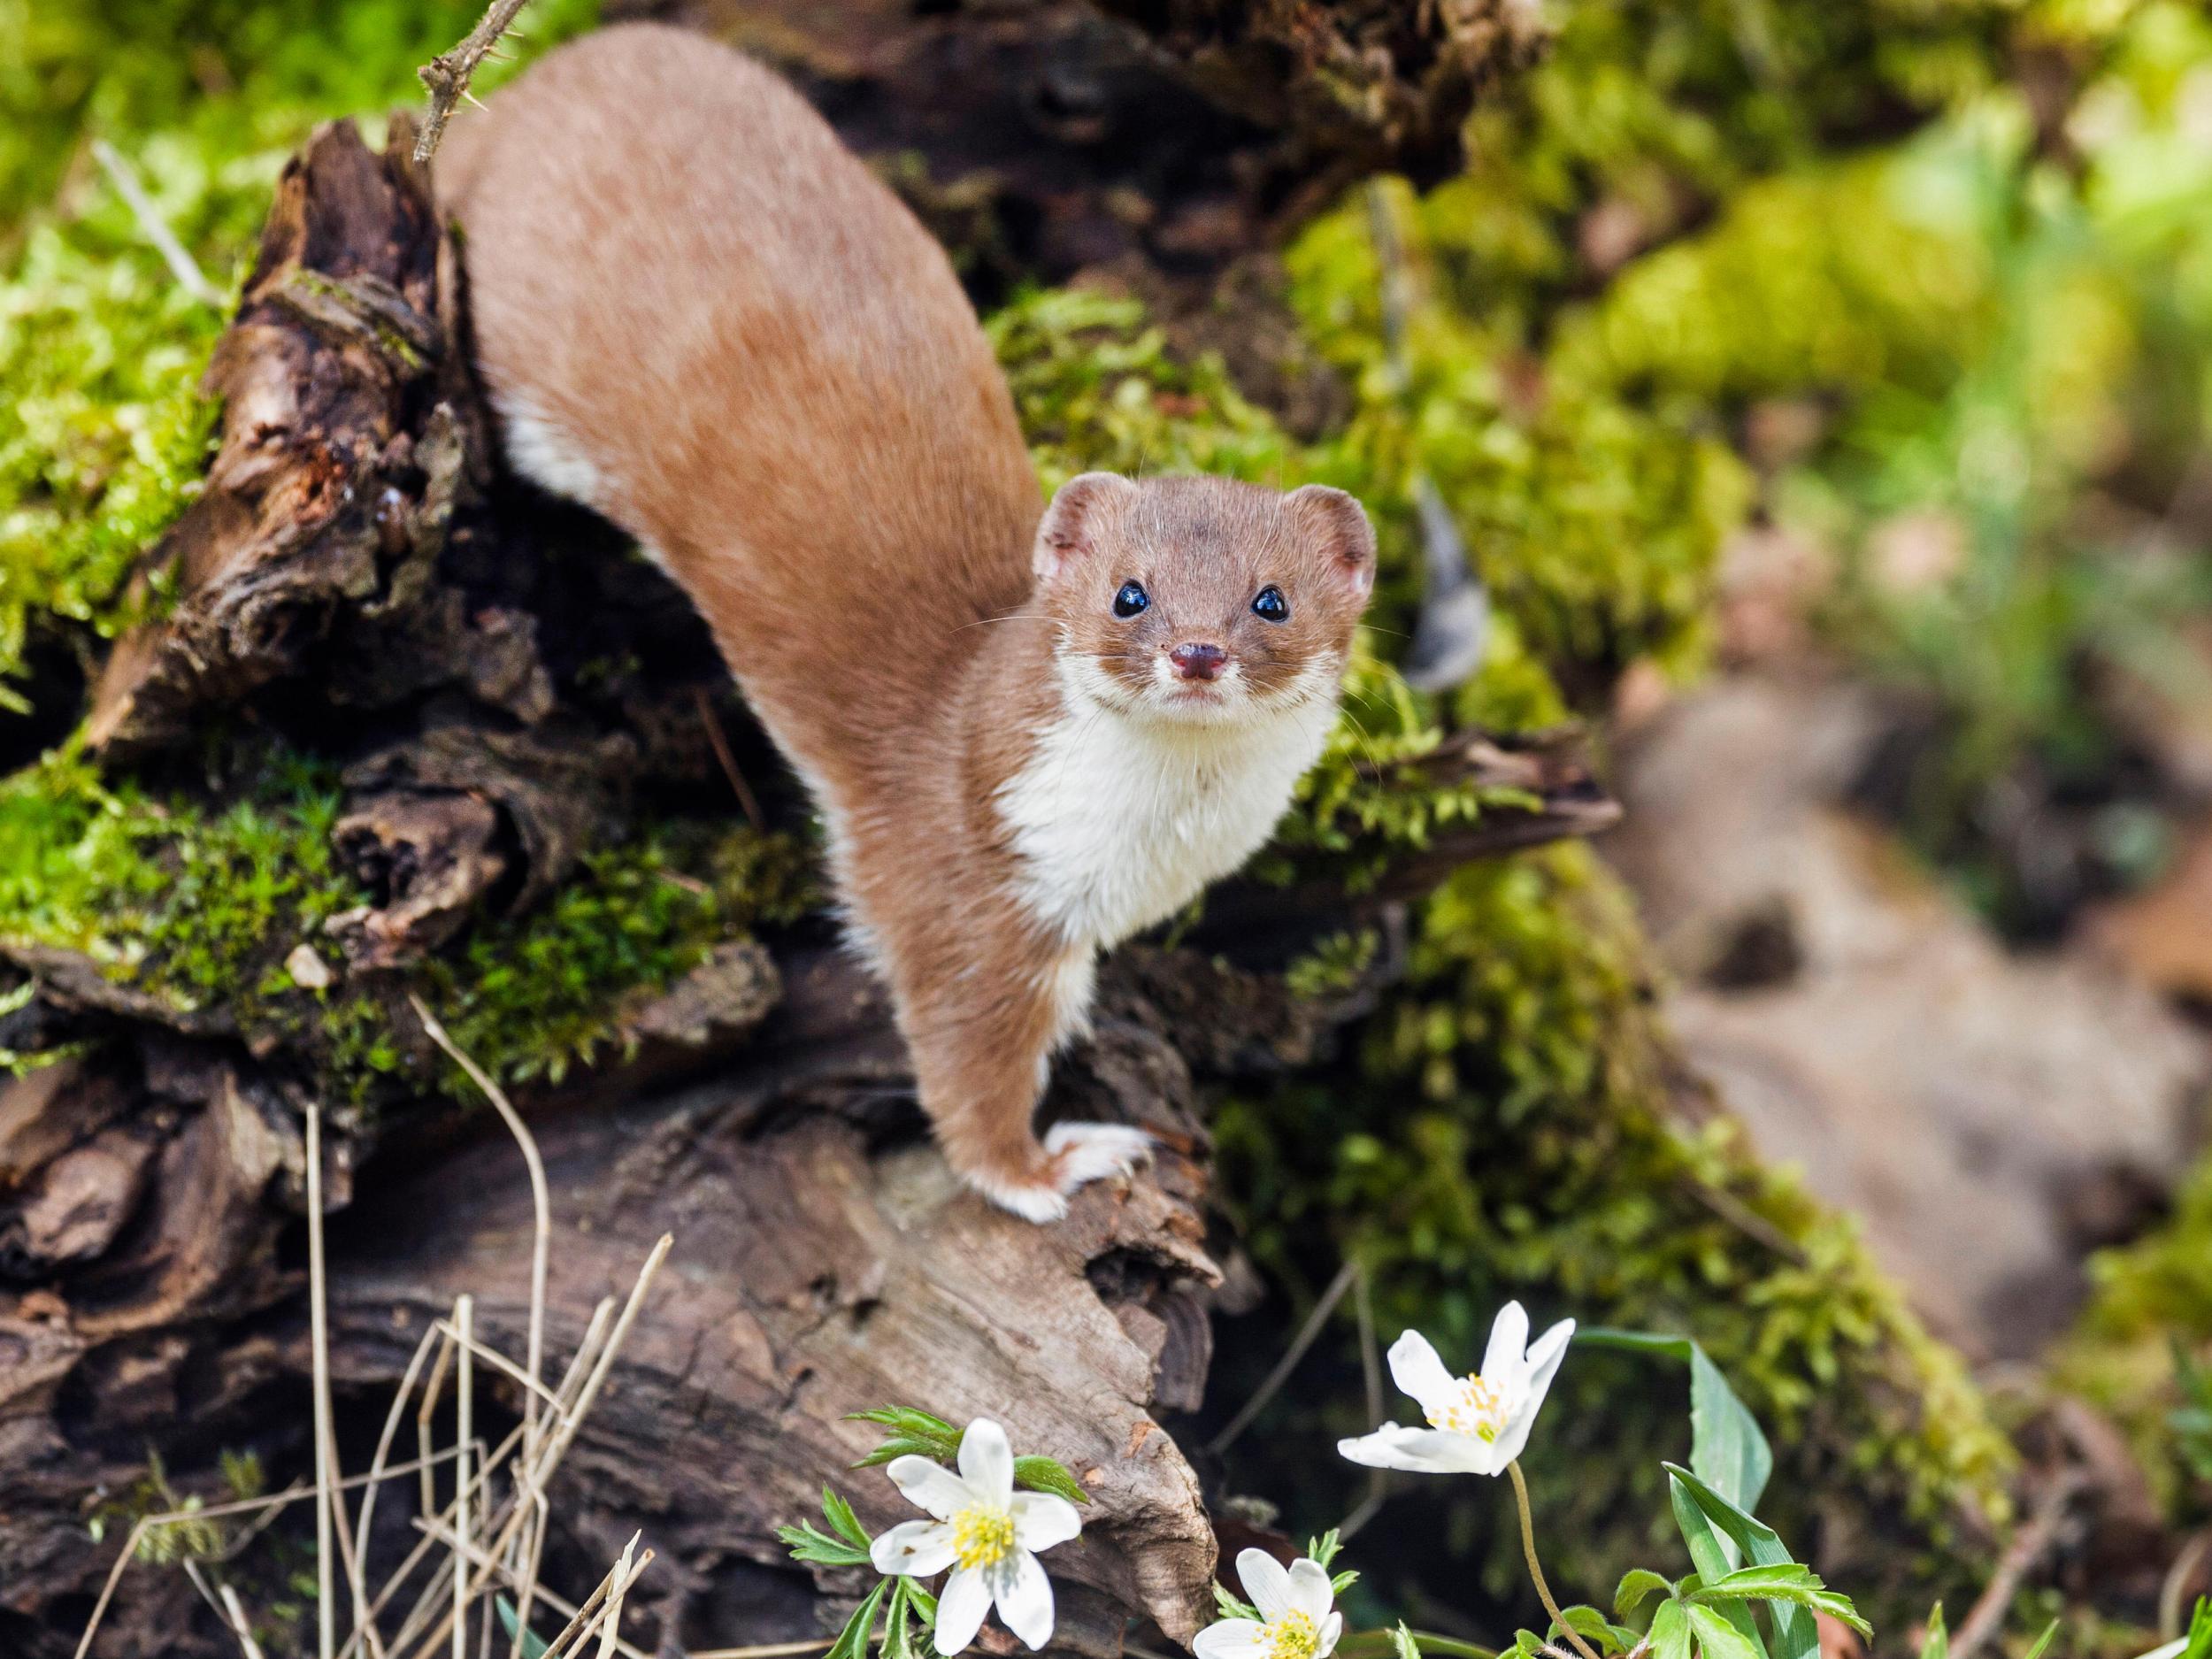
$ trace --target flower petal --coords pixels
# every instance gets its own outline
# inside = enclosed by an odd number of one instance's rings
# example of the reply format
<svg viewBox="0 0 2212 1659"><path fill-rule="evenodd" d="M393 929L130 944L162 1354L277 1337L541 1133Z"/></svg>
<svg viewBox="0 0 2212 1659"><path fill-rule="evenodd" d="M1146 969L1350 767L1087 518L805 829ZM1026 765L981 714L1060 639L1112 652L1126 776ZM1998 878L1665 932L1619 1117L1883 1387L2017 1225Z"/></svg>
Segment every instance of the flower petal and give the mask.
<svg viewBox="0 0 2212 1659"><path fill-rule="evenodd" d="M1198 1659L1256 1659L1268 1648L1265 1627L1258 1622L1242 1618L1227 1618L1200 1630L1191 1646Z"/></svg>
<svg viewBox="0 0 2212 1659"><path fill-rule="evenodd" d="M1484 1356L1480 1374L1494 1386L1510 1393L1520 1387L1527 1374L1526 1351L1530 1325L1525 1308L1517 1300L1509 1302L1497 1313Z"/></svg>
<svg viewBox="0 0 2212 1659"><path fill-rule="evenodd" d="M1054 1595L1048 1578L1034 1555L1018 1549L993 1574L992 1586L1000 1620L1033 1651L1042 1647L1051 1639L1055 1620Z"/></svg>
<svg viewBox="0 0 2212 1659"><path fill-rule="evenodd" d="M1073 1504L1054 1494L1021 1491L1013 1495L1010 1506L1018 1544L1025 1550L1040 1551L1076 1538L1081 1531L1080 1516Z"/></svg>
<svg viewBox="0 0 2212 1659"><path fill-rule="evenodd" d="M892 1460L886 1471L907 1500L942 1521L961 1510L974 1504L977 1495L962 1478L931 1459L911 1454Z"/></svg>
<svg viewBox="0 0 2212 1659"><path fill-rule="evenodd" d="M1333 1610L1321 1625L1316 1646L1314 1659L1327 1659L1341 1636L1344 1624L1343 1614Z"/></svg>
<svg viewBox="0 0 2212 1659"><path fill-rule="evenodd" d="M1440 1473L1477 1473L1495 1475L1504 1464L1490 1455L1493 1448L1475 1437L1388 1424L1368 1436L1340 1440L1338 1450L1346 1459L1365 1466Z"/></svg>
<svg viewBox="0 0 2212 1659"><path fill-rule="evenodd" d="M950 1527L941 1521L918 1520L899 1524L875 1539L870 1550L872 1563L879 1572L888 1576L929 1577L950 1566L957 1555Z"/></svg>
<svg viewBox="0 0 2212 1659"><path fill-rule="evenodd" d="M961 1475L979 1498L1002 1509L1009 1507L1013 1492L1014 1460L1004 1430L994 1421L979 1417L971 1422L962 1438L957 1460Z"/></svg>
<svg viewBox="0 0 2212 1659"><path fill-rule="evenodd" d="M1532 1368L1525 1393L1495 1444L1499 1469L1519 1456L1525 1448L1536 1418L1576 1327L1571 1318L1554 1325L1530 1348L1528 1357Z"/></svg>
<svg viewBox="0 0 2212 1659"><path fill-rule="evenodd" d="M1334 1599L1331 1575L1311 1558L1302 1558L1293 1563L1288 1571L1289 1601L1293 1610L1305 1615L1317 1625L1328 1615Z"/></svg>
<svg viewBox="0 0 2212 1659"><path fill-rule="evenodd" d="M1399 1388L1421 1404L1425 1412L1439 1412L1449 1402L1458 1386L1428 1340L1418 1332L1408 1330L1394 1342L1387 1353L1391 1373Z"/></svg>
<svg viewBox="0 0 2212 1659"><path fill-rule="evenodd" d="M949 1658L964 1651L973 1640L992 1602L992 1591L982 1569L963 1567L954 1570L940 1594L933 1640L939 1653Z"/></svg>
<svg viewBox="0 0 2212 1659"><path fill-rule="evenodd" d="M1237 1572L1249 1601L1268 1623L1280 1619L1291 1608L1288 1571L1271 1555L1258 1548L1246 1548L1237 1557Z"/></svg>

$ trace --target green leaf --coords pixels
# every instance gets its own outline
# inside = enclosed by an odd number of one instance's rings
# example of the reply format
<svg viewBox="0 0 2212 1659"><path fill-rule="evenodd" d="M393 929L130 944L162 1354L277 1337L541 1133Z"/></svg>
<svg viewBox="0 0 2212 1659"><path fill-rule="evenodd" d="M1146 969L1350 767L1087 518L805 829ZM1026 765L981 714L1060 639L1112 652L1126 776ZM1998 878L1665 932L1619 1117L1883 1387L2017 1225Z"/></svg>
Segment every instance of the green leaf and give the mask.
<svg viewBox="0 0 2212 1659"><path fill-rule="evenodd" d="M1402 1620L1390 1633L1393 1652L1396 1659L1424 1659L1421 1649L1410 1629Z"/></svg>
<svg viewBox="0 0 2212 1659"><path fill-rule="evenodd" d="M956 1459L963 1431L931 1413L908 1407L885 1407L849 1414L849 1420L871 1422L893 1431L887 1440L854 1467L873 1467L906 1455L922 1455L943 1463Z"/></svg>
<svg viewBox="0 0 2212 1659"><path fill-rule="evenodd" d="M1091 1495L1063 1464L1049 1457L1035 1455L1017 1457L1014 1467L1016 1482L1025 1487L1059 1496L1073 1503L1087 1504L1092 1501Z"/></svg>
<svg viewBox="0 0 2212 1659"><path fill-rule="evenodd" d="M1920 1652L1920 1659L1948 1659L1948 1639L1942 1605L1939 1601L1934 1606L1928 1619Z"/></svg>
<svg viewBox="0 0 2212 1659"><path fill-rule="evenodd" d="M1331 1567L1342 1545L1339 1529L1333 1528L1318 1537L1310 1540L1306 1555L1325 1570Z"/></svg>
<svg viewBox="0 0 2212 1659"><path fill-rule="evenodd" d="M503 1596L495 1596L495 1610L511 1643L513 1640L519 1625L519 1615L514 1604ZM541 1659L548 1648L548 1643L534 1632L526 1630L522 1632L520 1652L523 1659Z"/></svg>
<svg viewBox="0 0 2212 1659"><path fill-rule="evenodd" d="M1624 1631L1608 1621L1597 1608L1578 1604L1563 1608L1547 1634L1557 1634L1563 1625L1598 1646L1602 1652L1625 1653L1634 1647L1640 1639L1635 1632Z"/></svg>
<svg viewBox="0 0 2212 1659"><path fill-rule="evenodd" d="M1753 1635L1749 1635L1737 1624L1716 1608L1694 1603L1686 1605L1690 1625L1704 1659L1762 1659L1763 1650Z"/></svg>
<svg viewBox="0 0 2212 1659"><path fill-rule="evenodd" d="M1625 1574L1617 1586L1614 1601L1616 1615L1622 1617L1631 1617L1653 1594L1675 1594L1675 1586L1663 1576L1648 1570L1638 1569Z"/></svg>
<svg viewBox="0 0 2212 1659"><path fill-rule="evenodd" d="M825 1517L836 1534L861 1550L866 1551L873 1540L860 1525L849 1503L832 1488L825 1485L822 1496L822 1505Z"/></svg>
<svg viewBox="0 0 2212 1659"><path fill-rule="evenodd" d="M1516 1632L1514 1651L1524 1656L1524 1659L1544 1659L1542 1640L1532 1631L1523 1629Z"/></svg>
<svg viewBox="0 0 2212 1659"><path fill-rule="evenodd" d="M2212 1599L2200 1596L2195 1606L2191 1624L2185 1636L2180 1659L2212 1659Z"/></svg>
<svg viewBox="0 0 2212 1659"><path fill-rule="evenodd" d="M931 1413L906 1407L883 1407L848 1414L848 1420L868 1422L892 1429L895 1432L918 1439L937 1439L951 1441L956 1447L962 1432L955 1425Z"/></svg>
<svg viewBox="0 0 2212 1659"><path fill-rule="evenodd" d="M1670 1483L1670 1500L1680 1531L1698 1571L1694 1576L1701 1581L1724 1577L1735 1565L1728 1540L1717 1530L1684 1480L1673 1479ZM1763 1648L1755 1624L1748 1610L1736 1604L1728 1607L1723 1616L1756 1647ZM1687 1594L1678 1590L1678 1598Z"/></svg>
<svg viewBox="0 0 2212 1659"><path fill-rule="evenodd" d="M906 1580L908 1599L925 1623L933 1632L938 1613L938 1601L936 1596L926 1589L918 1580L908 1577Z"/></svg>
<svg viewBox="0 0 2212 1659"><path fill-rule="evenodd" d="M2059 1619L2054 1618L2047 1626L2023 1659L2040 1659L2056 1635L2060 1624Z"/></svg>
<svg viewBox="0 0 2212 1659"><path fill-rule="evenodd" d="M1706 1603L1728 1600L1762 1600L1808 1608L1841 1621L1870 1640L1873 1631L1847 1596L1829 1590L1810 1569L1794 1562L1744 1567L1690 1594L1686 1599Z"/></svg>
<svg viewBox="0 0 2212 1659"><path fill-rule="evenodd" d="M778 1536L788 1548L795 1561L835 1566L852 1566L870 1563L870 1551L856 1548L841 1539L833 1538L809 1524L779 1527Z"/></svg>
<svg viewBox="0 0 2212 1659"><path fill-rule="evenodd" d="M1692 1638L1686 1604L1673 1600L1662 1602L1655 1615L1649 1634L1652 1659L1692 1659Z"/></svg>
<svg viewBox="0 0 2212 1659"><path fill-rule="evenodd" d="M880 1651L883 1659L918 1659L910 1628L911 1579L902 1576L895 1579L886 1614L885 1634Z"/></svg>
<svg viewBox="0 0 2212 1659"><path fill-rule="evenodd" d="M1236 1596L1217 1580L1211 1586L1217 1609L1223 1617L1244 1619L1264 1623L1256 1609Z"/></svg>
<svg viewBox="0 0 2212 1659"><path fill-rule="evenodd" d="M1332 1594L1335 1597L1341 1597L1349 1587L1359 1580L1361 1575L1356 1570L1348 1570L1334 1574L1332 1578Z"/></svg>
<svg viewBox="0 0 2212 1659"><path fill-rule="evenodd" d="M1773 1530L1717 1493L1691 1471L1672 1464L1663 1464L1672 1479L1671 1489L1675 1512L1700 1575L1708 1585L1724 1578L1734 1564L1719 1547L1717 1533L1734 1543L1753 1565L1788 1563L1794 1559ZM1784 1602L1772 1608L1778 1659L1814 1659L1818 1651L1817 1627L1809 1611ZM1731 1619L1758 1642L1747 1612L1740 1611L1740 1619ZM1701 1523L1705 1543L1701 1555L1700 1543L1693 1540L1694 1521Z"/></svg>
<svg viewBox="0 0 2212 1659"><path fill-rule="evenodd" d="M941 1463L949 1463L956 1455L956 1444L949 1450L941 1442L906 1437L889 1438L850 1466L856 1470L877 1467L904 1455L918 1455Z"/></svg>
<svg viewBox="0 0 2212 1659"><path fill-rule="evenodd" d="M858 1606L826 1655L826 1659L866 1659L870 1638L879 1609L890 1586L890 1580L879 1583Z"/></svg>
<svg viewBox="0 0 2212 1659"><path fill-rule="evenodd" d="M1756 1507L1772 1470L1771 1450L1755 1419L1733 1393L1724 1377L1695 1340L1686 1337L1605 1329L1578 1332L1575 1341L1618 1350L1663 1355L1686 1362L1691 1371L1691 1468L1718 1493L1747 1512Z"/></svg>

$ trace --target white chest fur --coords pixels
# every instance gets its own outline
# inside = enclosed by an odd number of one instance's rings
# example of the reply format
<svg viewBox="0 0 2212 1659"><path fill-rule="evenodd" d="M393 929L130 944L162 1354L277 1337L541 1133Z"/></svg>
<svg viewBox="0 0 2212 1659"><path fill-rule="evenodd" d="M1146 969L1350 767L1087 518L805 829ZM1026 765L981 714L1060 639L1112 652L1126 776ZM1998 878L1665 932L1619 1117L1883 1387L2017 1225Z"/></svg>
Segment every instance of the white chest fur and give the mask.
<svg viewBox="0 0 2212 1659"><path fill-rule="evenodd" d="M1069 708L1046 729L1032 758L1002 791L999 804L1024 866L1029 902L1073 945L1104 947L1175 914L1210 882L1237 869L1263 843L1286 810L1297 780L1317 757L1336 718L1333 700L1317 696L1288 709L1219 726L1188 724L1123 712L1071 697Z"/></svg>

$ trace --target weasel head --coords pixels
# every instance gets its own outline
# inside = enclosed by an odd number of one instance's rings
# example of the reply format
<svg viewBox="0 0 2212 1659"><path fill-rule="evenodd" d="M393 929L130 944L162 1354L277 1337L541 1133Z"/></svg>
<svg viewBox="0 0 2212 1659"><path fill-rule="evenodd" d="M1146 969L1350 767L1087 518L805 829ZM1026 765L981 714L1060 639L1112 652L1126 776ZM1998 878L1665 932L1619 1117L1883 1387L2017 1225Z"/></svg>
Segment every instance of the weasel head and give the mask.
<svg viewBox="0 0 2212 1659"><path fill-rule="evenodd" d="M1100 472L1073 478L1056 494L1040 526L1033 557L1041 604L1054 628L1063 681L1098 702L1139 718L1198 726L1243 724L1334 697L1356 624L1373 587L1376 541L1363 509L1347 493L1312 485L1285 493L1214 477L1169 477L1137 481Z"/></svg>

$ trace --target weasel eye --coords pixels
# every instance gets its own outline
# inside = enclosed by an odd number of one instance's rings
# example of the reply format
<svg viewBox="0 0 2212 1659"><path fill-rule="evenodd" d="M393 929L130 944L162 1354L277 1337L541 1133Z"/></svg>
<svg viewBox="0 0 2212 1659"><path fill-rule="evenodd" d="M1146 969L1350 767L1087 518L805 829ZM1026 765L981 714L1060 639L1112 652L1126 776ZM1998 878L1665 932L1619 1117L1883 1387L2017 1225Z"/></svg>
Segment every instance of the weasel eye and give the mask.
<svg viewBox="0 0 2212 1659"><path fill-rule="evenodd" d="M1125 618L1135 616L1148 607L1149 597L1143 587L1138 582L1133 580L1124 583L1116 595L1112 609L1116 617Z"/></svg>
<svg viewBox="0 0 2212 1659"><path fill-rule="evenodd" d="M1252 603L1251 611L1263 619L1274 624L1287 621L1290 607L1278 587L1271 585L1262 589Z"/></svg>

